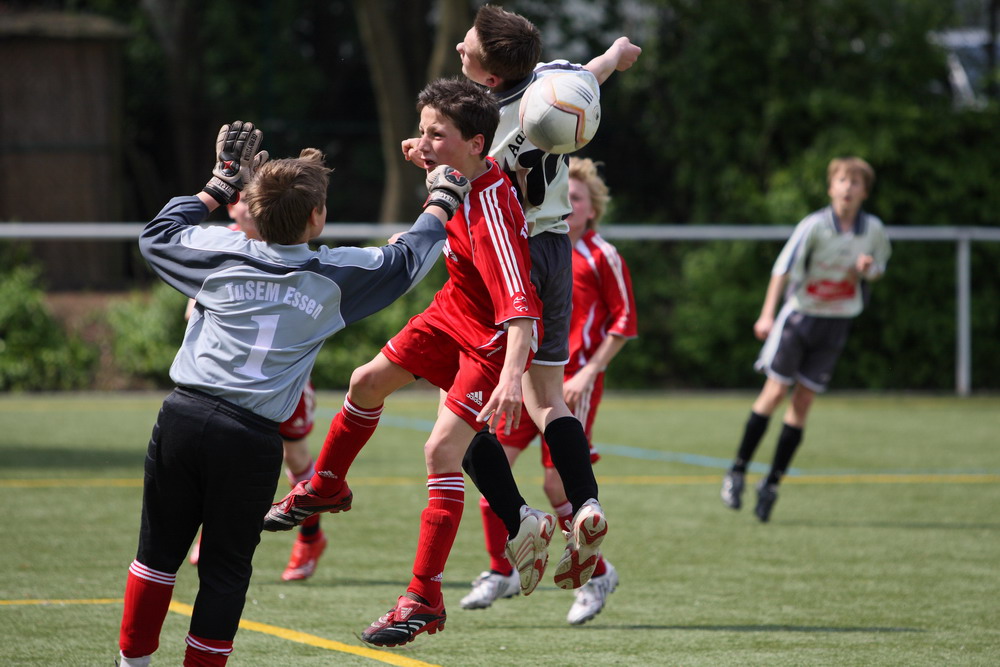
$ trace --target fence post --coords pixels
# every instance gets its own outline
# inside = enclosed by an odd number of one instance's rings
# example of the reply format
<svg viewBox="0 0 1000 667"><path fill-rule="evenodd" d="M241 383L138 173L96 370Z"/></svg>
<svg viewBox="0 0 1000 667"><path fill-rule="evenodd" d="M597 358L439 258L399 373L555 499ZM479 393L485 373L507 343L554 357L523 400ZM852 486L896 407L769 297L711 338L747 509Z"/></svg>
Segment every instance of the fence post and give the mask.
<svg viewBox="0 0 1000 667"><path fill-rule="evenodd" d="M956 318L957 322L956 351L956 393L960 396L968 396L971 392L971 353L970 280L971 269L970 252L971 236L968 230L963 228L958 230L956 242L956 257L957 307Z"/></svg>

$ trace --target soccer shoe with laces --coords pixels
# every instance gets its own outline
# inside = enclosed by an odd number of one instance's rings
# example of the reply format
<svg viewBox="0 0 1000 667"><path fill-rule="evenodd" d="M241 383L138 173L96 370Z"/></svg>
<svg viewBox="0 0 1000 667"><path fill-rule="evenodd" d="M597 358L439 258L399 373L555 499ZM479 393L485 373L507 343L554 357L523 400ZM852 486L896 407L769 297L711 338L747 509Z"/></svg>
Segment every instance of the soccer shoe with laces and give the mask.
<svg viewBox="0 0 1000 667"><path fill-rule="evenodd" d="M554 580L558 587L564 589L573 589L581 587L589 581L597 564L599 548L605 537L608 529L606 518L600 505L596 499L591 498L582 505L573 518L570 531L563 531L567 538L567 545L556 569Z"/></svg>
<svg viewBox="0 0 1000 667"><path fill-rule="evenodd" d="M768 522L774 505L778 497L777 484L768 484L766 477L757 484L757 501L755 509L755 514L760 521L765 523Z"/></svg>
<svg viewBox="0 0 1000 667"><path fill-rule="evenodd" d="M281 577L284 581L304 580L312 576L316 570L317 564L327 545L327 539L325 535L321 535L319 539L308 542L300 538L295 541L289 561Z"/></svg>
<svg viewBox="0 0 1000 667"><path fill-rule="evenodd" d="M307 518L317 513L350 511L353 495L345 482L339 493L328 497L315 495L308 485L308 481L302 481L297 484L282 500L272 506L265 516L263 530L274 532L290 530Z"/></svg>
<svg viewBox="0 0 1000 667"><path fill-rule="evenodd" d="M548 547L555 531L556 521L554 516L523 504L520 509L521 519L517 535L507 542L505 548L506 556L517 572L521 593L526 596L533 592L543 575L548 561Z"/></svg>
<svg viewBox="0 0 1000 667"><path fill-rule="evenodd" d="M484 571L472 584L472 591L460 600L460 604L463 609L484 609L490 607L495 600L502 598L509 598L518 595L520 591L520 579L518 571L512 571L508 576L492 571Z"/></svg>
<svg viewBox="0 0 1000 667"><path fill-rule="evenodd" d="M735 510L739 510L743 504L741 499L744 487L744 473L731 470L726 473L723 480L720 495L723 503L728 507Z"/></svg>
<svg viewBox="0 0 1000 667"><path fill-rule="evenodd" d="M398 646L413 641L416 635L425 632L432 634L444 629L446 616L443 600L436 608L413 599L406 594L398 598L396 606L369 626L361 635L361 639L367 643L379 646Z"/></svg>
<svg viewBox="0 0 1000 667"><path fill-rule="evenodd" d="M605 561L607 569L601 576L591 578L587 583L575 591L575 600L567 615L567 621L574 625L582 624L596 616L604 607L608 596L618 587L619 579L616 571L610 562Z"/></svg>

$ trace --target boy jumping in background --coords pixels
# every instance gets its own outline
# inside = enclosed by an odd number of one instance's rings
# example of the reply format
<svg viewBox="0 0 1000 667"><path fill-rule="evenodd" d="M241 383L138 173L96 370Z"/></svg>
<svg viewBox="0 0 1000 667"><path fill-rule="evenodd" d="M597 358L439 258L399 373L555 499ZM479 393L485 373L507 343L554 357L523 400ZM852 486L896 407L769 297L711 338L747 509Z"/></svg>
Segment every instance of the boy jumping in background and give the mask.
<svg viewBox="0 0 1000 667"><path fill-rule="evenodd" d="M760 315L753 328L756 338L765 341L755 367L768 376L753 406L732 466L723 479L721 498L726 506L737 510L741 508L745 473L774 413L792 386L790 404L785 413L770 472L757 484L756 518L767 523L778 496L778 487L802 439L806 420L815 395L826 390L839 357L846 344L853 319L861 313L867 301L867 283L883 276L892 250L881 220L860 208L871 191L875 178L874 169L860 157L832 159L827 175L830 206L814 212L800 221L775 262ZM784 306L775 314L787 286Z"/></svg>

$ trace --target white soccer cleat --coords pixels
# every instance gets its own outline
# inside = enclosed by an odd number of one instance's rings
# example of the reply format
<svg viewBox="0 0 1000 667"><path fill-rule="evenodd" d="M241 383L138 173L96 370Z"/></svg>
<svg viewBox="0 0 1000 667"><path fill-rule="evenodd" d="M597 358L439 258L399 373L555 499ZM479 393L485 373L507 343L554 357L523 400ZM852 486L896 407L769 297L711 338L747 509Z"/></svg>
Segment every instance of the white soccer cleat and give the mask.
<svg viewBox="0 0 1000 667"><path fill-rule="evenodd" d="M506 556L518 573L521 592L526 596L534 590L541 579L548 561L548 546L555 531L556 519L551 515L524 505L520 508L521 522L517 535L508 541L505 548Z"/></svg>
<svg viewBox="0 0 1000 667"><path fill-rule="evenodd" d="M472 584L472 591L460 600L460 604L463 609L484 609L490 607L497 599L514 597L520 593L520 578L517 571L512 571L510 575L504 575L491 571L484 571Z"/></svg>
<svg viewBox="0 0 1000 667"><path fill-rule="evenodd" d="M151 663L151 655L145 655L147 656L129 658L125 657L123 653L119 652L119 656L115 661L116 667L149 667Z"/></svg>
<svg viewBox="0 0 1000 667"><path fill-rule="evenodd" d="M591 498L583 504L574 516L571 526L571 530L565 533L567 537L567 545L556 569L554 580L557 586L564 589L578 589L589 581L597 564L600 546L608 530L607 522L601 506L596 499Z"/></svg>
<svg viewBox="0 0 1000 667"><path fill-rule="evenodd" d="M574 625L582 624L595 617L604 607L608 596L618 587L619 579L616 571L610 562L605 561L607 569L604 574L596 578L592 578L575 592L575 600L567 615L567 621Z"/></svg>

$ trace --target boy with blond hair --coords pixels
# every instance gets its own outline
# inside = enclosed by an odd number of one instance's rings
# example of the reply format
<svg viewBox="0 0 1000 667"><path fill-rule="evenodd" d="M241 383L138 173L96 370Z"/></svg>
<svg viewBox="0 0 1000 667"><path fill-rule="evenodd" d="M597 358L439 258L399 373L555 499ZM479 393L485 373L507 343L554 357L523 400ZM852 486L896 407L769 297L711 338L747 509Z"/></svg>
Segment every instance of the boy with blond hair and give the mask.
<svg viewBox="0 0 1000 667"><path fill-rule="evenodd" d="M721 498L726 507L741 509L745 473L774 413L792 387L790 404L785 413L770 473L758 482L755 514L761 522L768 522L778 495L778 486L800 444L808 414L816 394L826 390L849 333L853 319L861 313L867 301L868 283L883 277L892 250L881 219L861 209L875 182L874 169L860 157L833 158L826 171L831 205L814 212L799 222L774 264L761 313L753 327L756 338L765 342L754 368L768 376L753 406L734 460L722 483ZM776 310L783 293L786 297L782 309Z"/></svg>

